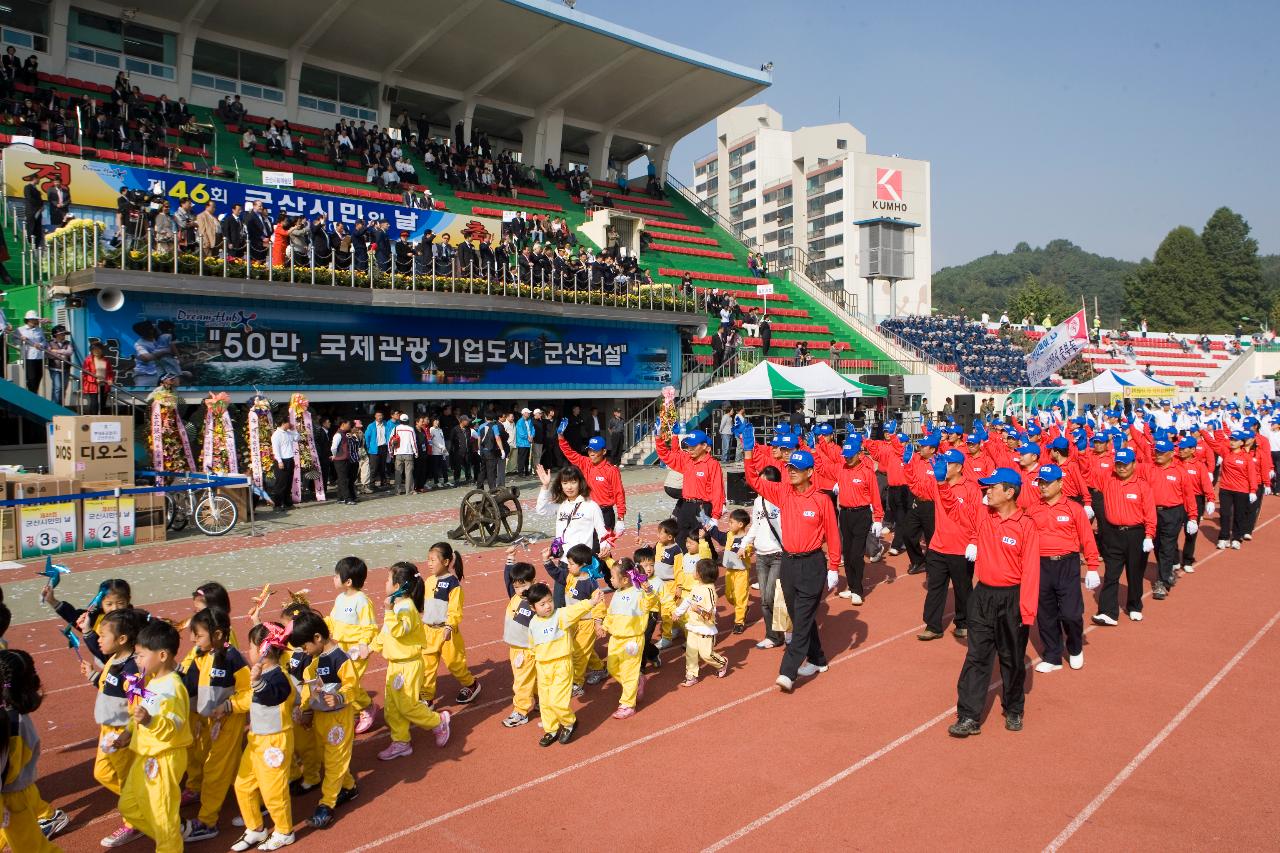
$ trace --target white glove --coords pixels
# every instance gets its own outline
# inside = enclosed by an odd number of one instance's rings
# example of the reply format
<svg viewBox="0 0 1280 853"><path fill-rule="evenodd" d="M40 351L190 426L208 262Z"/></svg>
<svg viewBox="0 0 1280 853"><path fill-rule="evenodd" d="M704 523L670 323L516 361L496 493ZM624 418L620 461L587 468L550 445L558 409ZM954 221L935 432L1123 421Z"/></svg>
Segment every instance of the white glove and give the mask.
<svg viewBox="0 0 1280 853"><path fill-rule="evenodd" d="M839 578L838 572L830 569L827 573L827 590L834 590L838 584Z"/></svg>
<svg viewBox="0 0 1280 853"><path fill-rule="evenodd" d="M626 522L620 518L616 520L614 531L615 535L620 536L626 532Z"/></svg>
<svg viewBox="0 0 1280 853"><path fill-rule="evenodd" d="M970 562L975 562L978 554L978 550L977 545L972 543L967 545L964 554L966 560Z"/></svg>
<svg viewBox="0 0 1280 853"><path fill-rule="evenodd" d="M883 531L883 526L881 522L873 522L871 529L872 536L876 538L880 538Z"/></svg>
<svg viewBox="0 0 1280 853"><path fill-rule="evenodd" d="M1206 502L1204 514L1206 515L1211 515L1215 512L1216 508L1215 503L1211 501Z"/></svg>
<svg viewBox="0 0 1280 853"><path fill-rule="evenodd" d="M1195 535L1198 531L1198 526L1197 522L1193 520L1189 520L1186 525L1186 533L1189 535Z"/></svg>
<svg viewBox="0 0 1280 853"><path fill-rule="evenodd" d="M636 655L639 651L639 647L636 641L632 640L627 643L624 647L624 650L627 655L632 656Z"/></svg>
<svg viewBox="0 0 1280 853"><path fill-rule="evenodd" d="M1100 581L1099 574L1095 571L1090 570L1086 572L1084 583L1086 590L1092 590L1100 586Z"/></svg>
<svg viewBox="0 0 1280 853"><path fill-rule="evenodd" d="M1264 494L1267 495L1271 495L1272 493L1272 489L1270 486L1266 486L1265 488L1264 486Z"/></svg>
<svg viewBox="0 0 1280 853"><path fill-rule="evenodd" d="M1095 517L1094 511L1091 506L1086 504L1083 508L1086 516L1089 520L1093 520Z"/></svg>
<svg viewBox="0 0 1280 853"><path fill-rule="evenodd" d="M1154 545L1152 539L1149 537L1144 538L1142 545L1142 549L1144 553L1151 553L1154 549Z"/></svg>
<svg viewBox="0 0 1280 853"><path fill-rule="evenodd" d="M1252 492L1248 496L1248 500L1251 505L1257 502L1257 494Z"/></svg>

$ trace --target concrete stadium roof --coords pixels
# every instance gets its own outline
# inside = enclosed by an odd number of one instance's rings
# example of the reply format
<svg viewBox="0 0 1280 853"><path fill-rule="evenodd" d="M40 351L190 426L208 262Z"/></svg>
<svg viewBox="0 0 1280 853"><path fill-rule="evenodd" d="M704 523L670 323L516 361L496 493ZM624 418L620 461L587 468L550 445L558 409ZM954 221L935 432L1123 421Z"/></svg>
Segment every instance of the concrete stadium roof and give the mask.
<svg viewBox="0 0 1280 853"><path fill-rule="evenodd" d="M563 110L566 150L591 133L613 130L613 156L635 155L643 145L675 140L771 85L771 75L647 36L549 0L384 0L372 5L354 0L266 3L261 0L129 0L129 4L148 17L181 21L184 29L215 41L221 32L301 56L307 63L368 77L402 89L401 101L440 115L453 104L474 99L478 125L492 133L515 128L523 121L542 113Z"/></svg>

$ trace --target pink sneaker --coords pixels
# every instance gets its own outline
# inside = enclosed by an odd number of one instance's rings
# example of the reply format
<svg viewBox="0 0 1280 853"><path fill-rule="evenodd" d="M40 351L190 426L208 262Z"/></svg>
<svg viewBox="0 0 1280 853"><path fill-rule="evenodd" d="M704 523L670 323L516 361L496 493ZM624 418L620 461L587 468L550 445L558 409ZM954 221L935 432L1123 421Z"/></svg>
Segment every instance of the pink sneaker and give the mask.
<svg viewBox="0 0 1280 853"><path fill-rule="evenodd" d="M354 730L356 734L362 734L368 732L374 725L375 718L371 708L367 708L358 712L356 717L355 728Z"/></svg>
<svg viewBox="0 0 1280 853"><path fill-rule="evenodd" d="M613 718L619 720L626 719L635 715L637 711L633 708L624 706L620 706L612 715Z"/></svg>
<svg viewBox="0 0 1280 853"><path fill-rule="evenodd" d="M681 682L680 686L685 687L689 687L694 686L698 683L698 679L696 678L688 678Z"/></svg>
<svg viewBox="0 0 1280 853"><path fill-rule="evenodd" d="M105 848L113 848L122 846L143 837L143 833L127 825L122 824L117 830L101 840L100 845Z"/></svg>
<svg viewBox="0 0 1280 853"><path fill-rule="evenodd" d="M414 752L409 742L402 742L392 741L390 745L378 753L377 757L384 761L410 755Z"/></svg>
<svg viewBox="0 0 1280 853"><path fill-rule="evenodd" d="M451 735L450 725L451 713L446 711L440 713L441 721L432 731L435 737L435 742L438 747L444 747L447 743Z"/></svg>
<svg viewBox="0 0 1280 853"><path fill-rule="evenodd" d="M200 802L200 797L199 792L188 789L184 789L181 795L180 806L186 806Z"/></svg>

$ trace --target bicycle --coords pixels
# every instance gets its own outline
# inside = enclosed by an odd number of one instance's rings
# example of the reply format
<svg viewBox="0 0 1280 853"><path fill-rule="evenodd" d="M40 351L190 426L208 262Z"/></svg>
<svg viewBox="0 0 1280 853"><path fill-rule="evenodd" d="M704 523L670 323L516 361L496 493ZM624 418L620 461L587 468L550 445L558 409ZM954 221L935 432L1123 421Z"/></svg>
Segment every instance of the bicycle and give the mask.
<svg viewBox="0 0 1280 853"><path fill-rule="evenodd" d="M166 527L176 532L184 529L192 519L200 531L208 536L220 536L229 532L238 522L238 511L234 503L225 495L215 494L212 487L178 493L165 492L166 514ZM187 485L199 481L188 478L173 481L173 485ZM197 492L203 493L197 501Z"/></svg>

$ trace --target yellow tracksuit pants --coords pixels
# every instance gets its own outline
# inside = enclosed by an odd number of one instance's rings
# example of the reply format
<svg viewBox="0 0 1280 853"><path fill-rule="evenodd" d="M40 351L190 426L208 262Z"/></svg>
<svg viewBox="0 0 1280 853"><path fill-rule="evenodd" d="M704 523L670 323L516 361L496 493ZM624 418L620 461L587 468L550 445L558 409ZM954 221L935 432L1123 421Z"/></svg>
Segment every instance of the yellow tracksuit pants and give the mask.
<svg viewBox="0 0 1280 853"><path fill-rule="evenodd" d="M685 655L686 671L686 680L697 679L701 662L709 663L718 670L724 667L727 661L724 657L713 650L715 638L709 635L698 634L690 630L686 635L686 651Z"/></svg>
<svg viewBox="0 0 1280 853"><path fill-rule="evenodd" d="M193 711L189 715L189 723L191 727L193 741L187 748L187 772L185 784L186 790L193 791L198 793L201 789L203 781L205 760L210 747L209 737L210 729L208 721Z"/></svg>
<svg viewBox="0 0 1280 853"><path fill-rule="evenodd" d="M415 725L429 730L441 725L441 716L419 699L423 677L423 661L420 655L406 660L388 661L384 705L384 716L393 742L406 742L410 741L410 726Z"/></svg>
<svg viewBox="0 0 1280 853"><path fill-rule="evenodd" d="M555 732L563 726L573 726L577 720L571 706L571 699L573 668L572 655L545 661L536 661L537 688L542 726L545 732Z"/></svg>
<svg viewBox="0 0 1280 853"><path fill-rule="evenodd" d="M315 712L312 726L317 749L321 751L324 773L320 803L331 808L335 806L338 791L355 786L355 779L349 771L354 739L354 720L355 710L349 705L337 711Z"/></svg>
<svg viewBox="0 0 1280 853"><path fill-rule="evenodd" d="M115 795L119 796L135 753L128 748L118 749L112 752L103 752L102 744L114 738L124 731L123 727L102 725L93 769L93 774L96 781Z"/></svg>
<svg viewBox="0 0 1280 853"><path fill-rule="evenodd" d="M750 597L749 592L750 586L749 571L745 569L725 571L725 597L734 608L734 624L745 624L745 620Z"/></svg>
<svg viewBox="0 0 1280 853"><path fill-rule="evenodd" d="M627 637L623 636L610 636L607 652L607 668L609 673L621 686L620 706L632 708L636 708L644 641L644 636ZM635 650L634 654L628 652L626 647L630 643L634 644Z"/></svg>
<svg viewBox="0 0 1280 853"><path fill-rule="evenodd" d="M578 685L584 684L585 674L588 669L595 670L603 669L604 665L595 649L596 631L595 622L591 619L583 619L573 630L573 684Z"/></svg>
<svg viewBox="0 0 1280 853"><path fill-rule="evenodd" d="M368 667L368 657L357 660L352 658L351 663L356 674L358 687L353 696L352 705L357 712L364 710L370 707L372 703L372 699L363 685L363 678ZM352 644L349 648L354 649L357 644ZM346 646L342 646L344 650L348 650Z"/></svg>
<svg viewBox="0 0 1280 853"><path fill-rule="evenodd" d="M321 781L322 759L316 740L313 726L302 726L295 723L294 758L291 766L290 781L301 779L303 784L309 787L315 786Z"/></svg>
<svg viewBox="0 0 1280 853"><path fill-rule="evenodd" d="M661 581L661 588L659 594L660 599L661 631L660 637L669 640L674 639L674 612L676 605L675 592L678 588L678 582L674 580Z"/></svg>
<svg viewBox="0 0 1280 853"><path fill-rule="evenodd" d="M261 807L265 803L276 831L291 835L293 823L289 785L289 773L295 740L293 728L283 732L267 735L248 734L246 747L241 757L234 783L236 799L246 828L262 829Z"/></svg>
<svg viewBox="0 0 1280 853"><path fill-rule="evenodd" d="M437 671L442 660L461 687L469 687L477 681L468 668L463 637L459 628L452 629L450 639L444 640L444 630L427 626L425 630L428 642L423 648L423 661L424 665L421 698L431 702L436 696Z"/></svg>
<svg viewBox="0 0 1280 853"><path fill-rule="evenodd" d="M246 714L230 714L217 721L205 720L209 733L209 749L205 758L203 776L200 788L200 805L198 819L209 826L215 826L229 790L235 778L242 751Z"/></svg>
<svg viewBox="0 0 1280 853"><path fill-rule="evenodd" d="M5 820L0 828L0 839L5 842L13 853L47 853L51 850L55 853L61 849L46 839L38 823L42 807L46 805L33 784L22 790L4 793L0 798L3 803Z"/></svg>
<svg viewBox="0 0 1280 853"><path fill-rule="evenodd" d="M155 843L156 853L180 853L184 849L179 815L180 795L180 781L186 768L187 754L186 749L172 749L155 756L135 755L120 795L119 809L125 822L150 837ZM18 847L14 850L31 849Z"/></svg>
<svg viewBox="0 0 1280 853"><path fill-rule="evenodd" d="M515 711L526 716L530 713L537 699L537 682L536 667L532 650L514 647L509 647L509 656L513 679L513 706ZM521 663L517 665L517 658L521 658Z"/></svg>

